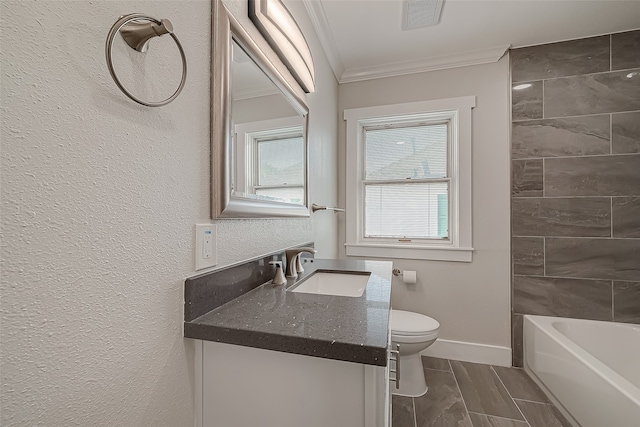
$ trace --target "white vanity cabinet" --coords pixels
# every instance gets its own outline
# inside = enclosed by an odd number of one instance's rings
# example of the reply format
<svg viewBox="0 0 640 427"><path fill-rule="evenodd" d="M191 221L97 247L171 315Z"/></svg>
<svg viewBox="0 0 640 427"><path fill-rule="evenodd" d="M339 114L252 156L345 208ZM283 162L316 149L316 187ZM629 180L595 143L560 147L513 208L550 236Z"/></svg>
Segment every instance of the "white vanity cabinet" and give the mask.
<svg viewBox="0 0 640 427"><path fill-rule="evenodd" d="M196 340L196 427L359 427L390 427L389 361L387 367L362 364L215 342Z"/></svg>

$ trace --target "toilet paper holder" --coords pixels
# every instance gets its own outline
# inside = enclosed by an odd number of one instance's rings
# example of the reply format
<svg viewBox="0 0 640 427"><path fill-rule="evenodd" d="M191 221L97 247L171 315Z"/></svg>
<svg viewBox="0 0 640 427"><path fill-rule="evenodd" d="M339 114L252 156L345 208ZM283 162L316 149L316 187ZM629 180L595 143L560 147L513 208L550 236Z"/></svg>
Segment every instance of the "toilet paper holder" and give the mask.
<svg viewBox="0 0 640 427"><path fill-rule="evenodd" d="M402 281L407 284L415 284L417 281L417 275L416 271L411 270L407 270L403 271L399 269L396 268L392 270L393 275L401 278Z"/></svg>

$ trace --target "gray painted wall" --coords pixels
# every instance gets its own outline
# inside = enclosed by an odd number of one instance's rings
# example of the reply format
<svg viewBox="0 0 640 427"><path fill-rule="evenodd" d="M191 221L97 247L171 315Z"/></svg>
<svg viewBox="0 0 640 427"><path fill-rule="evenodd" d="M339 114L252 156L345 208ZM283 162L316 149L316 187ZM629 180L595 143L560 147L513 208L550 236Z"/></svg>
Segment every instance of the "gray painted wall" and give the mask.
<svg viewBox="0 0 640 427"><path fill-rule="evenodd" d="M407 285L397 277L393 278L392 303L393 308L415 311L436 318L441 323L438 339L472 344L493 354L507 354L508 361L510 348L509 288L510 284L509 261L509 113L508 58L506 56L494 63L344 84L339 86L339 108L341 116L346 109L466 96L477 96L477 105L472 111L472 173L473 187L472 204L473 244L474 250L472 263L399 259L390 259L398 269L417 271L418 279L416 285ZM339 148L340 206L345 204L345 156L346 150L345 123L340 116ZM340 256L344 258L345 226L344 216L339 215Z"/></svg>
<svg viewBox="0 0 640 427"><path fill-rule="evenodd" d="M629 32L512 50L511 54L512 100L512 299L514 364L522 367L522 315L528 314L640 323L640 31Z"/></svg>

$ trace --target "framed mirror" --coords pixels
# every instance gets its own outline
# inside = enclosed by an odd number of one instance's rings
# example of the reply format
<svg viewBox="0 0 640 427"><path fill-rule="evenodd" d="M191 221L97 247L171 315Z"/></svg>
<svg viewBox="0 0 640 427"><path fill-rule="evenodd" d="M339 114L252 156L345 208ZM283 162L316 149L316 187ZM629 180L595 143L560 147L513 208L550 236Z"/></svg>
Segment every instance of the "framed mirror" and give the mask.
<svg viewBox="0 0 640 427"><path fill-rule="evenodd" d="M213 0L212 69L212 215L213 219L234 218L256 218L309 216L308 201L308 140L307 135L308 107L277 69L220 1Z"/></svg>

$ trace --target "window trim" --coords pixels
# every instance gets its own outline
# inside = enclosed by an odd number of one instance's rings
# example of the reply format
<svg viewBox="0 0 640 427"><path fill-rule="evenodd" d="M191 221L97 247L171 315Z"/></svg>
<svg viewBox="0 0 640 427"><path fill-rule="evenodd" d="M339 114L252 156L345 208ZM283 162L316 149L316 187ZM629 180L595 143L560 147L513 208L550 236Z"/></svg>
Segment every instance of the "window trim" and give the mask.
<svg viewBox="0 0 640 427"><path fill-rule="evenodd" d="M258 144L262 141L285 135L296 135L301 134L304 140L304 127L300 126L298 116L288 117L243 123L234 125L234 145L236 151L233 155L233 162L237 172L238 182L233 182L236 190L242 188L247 194L255 194L255 188L265 188L269 186L254 185L259 181L258 174ZM308 191L305 177L307 173L307 162L305 161L303 176L303 181L293 186L303 188L303 192ZM304 159L307 155L307 148L304 144ZM276 186L283 189L287 186Z"/></svg>
<svg viewBox="0 0 640 427"><path fill-rule="evenodd" d="M472 109L476 104L476 96L468 96L454 98L350 109L344 110L344 119L346 123L346 164L355 166L346 168L346 255L372 257L472 262L473 249L472 244L472 194L471 189L472 170ZM363 238L364 227L363 220L363 188L362 181L364 166L364 127L385 123L400 123L422 118L429 121L451 117L451 138L449 154L450 180L449 192L450 240L443 242L432 240L428 242L375 242Z"/></svg>

